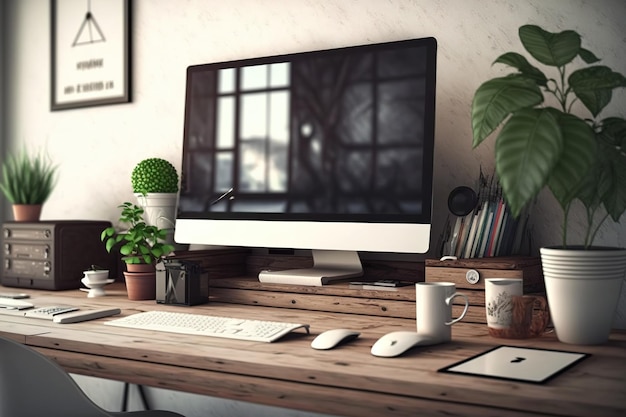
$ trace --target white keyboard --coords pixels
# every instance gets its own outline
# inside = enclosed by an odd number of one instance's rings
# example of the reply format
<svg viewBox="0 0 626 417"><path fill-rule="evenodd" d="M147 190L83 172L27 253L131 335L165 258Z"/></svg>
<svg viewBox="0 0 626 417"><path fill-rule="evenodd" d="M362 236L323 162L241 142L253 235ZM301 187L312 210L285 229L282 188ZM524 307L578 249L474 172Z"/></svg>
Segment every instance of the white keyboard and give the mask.
<svg viewBox="0 0 626 417"><path fill-rule="evenodd" d="M309 333L309 325L283 322L266 321L194 314L160 311L148 311L105 322L107 325L138 329L159 331L243 340L265 342L273 342L296 329L303 328Z"/></svg>

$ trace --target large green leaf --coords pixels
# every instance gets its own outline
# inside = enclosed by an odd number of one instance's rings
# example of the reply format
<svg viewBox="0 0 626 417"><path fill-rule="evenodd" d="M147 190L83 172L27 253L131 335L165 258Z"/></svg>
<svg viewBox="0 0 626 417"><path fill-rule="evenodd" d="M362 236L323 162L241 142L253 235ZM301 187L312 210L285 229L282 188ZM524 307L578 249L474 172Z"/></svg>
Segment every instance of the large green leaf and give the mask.
<svg viewBox="0 0 626 417"><path fill-rule="evenodd" d="M554 196L564 209L575 197L583 180L589 173L590 168L596 159L597 146L593 129L584 121L575 116L561 112L555 109L549 109L557 120L563 137L563 151L548 180L548 184Z"/></svg>
<svg viewBox="0 0 626 417"><path fill-rule="evenodd" d="M621 74L613 71L609 68L605 66L594 66L577 70L570 75L568 82L570 86L576 95L595 117L605 108L611 100L612 96L612 89L619 87L626 87L626 78Z"/></svg>
<svg viewBox="0 0 626 417"><path fill-rule="evenodd" d="M475 93L472 104L473 147L477 146L497 128L508 115L522 108L535 106L543 102L543 95L535 82L523 76L514 75L506 77L492 79L482 84Z"/></svg>
<svg viewBox="0 0 626 417"><path fill-rule="evenodd" d="M550 174L560 157L563 147L563 139L557 120L549 109L522 109L512 115L503 127L496 141L496 169L504 194L514 216L517 217L523 208L536 196L546 183Z"/></svg>
<svg viewBox="0 0 626 417"><path fill-rule="evenodd" d="M529 63L525 57L515 52L510 52L502 55L495 60L494 63L501 63L516 68L521 74L534 80L538 84L542 86L547 86L547 78L543 72Z"/></svg>
<svg viewBox="0 0 626 417"><path fill-rule="evenodd" d="M610 186L611 192L605 194L603 201L605 208L615 222L617 223L626 209L626 188L623 186L626 185L626 161L624 155L619 156L615 155L615 159L613 160L611 165L613 172L613 181Z"/></svg>
<svg viewBox="0 0 626 417"><path fill-rule="evenodd" d="M598 158L594 163L581 183L579 188L576 193L576 197L580 200L585 207L593 211L601 205L601 194L605 193L608 188L600 189L597 185L607 183L603 180L601 178L606 175L603 165L605 165Z"/></svg>
<svg viewBox="0 0 626 417"><path fill-rule="evenodd" d="M596 57L594 53L586 49L581 47L579 52L579 56L583 59L585 63L590 64L596 63L597 62L601 60L597 57Z"/></svg>
<svg viewBox="0 0 626 417"><path fill-rule="evenodd" d="M614 146L619 147L626 151L626 119L615 117L610 117L603 120L601 123L602 128L599 137L608 144Z"/></svg>
<svg viewBox="0 0 626 417"><path fill-rule="evenodd" d="M534 25L525 25L519 28L519 37L524 47L535 59L544 64L550 66L559 67L569 63L579 54L581 46L581 39L579 34L574 31L569 30L558 33L553 33L546 31L539 27Z"/></svg>
<svg viewBox="0 0 626 417"><path fill-rule="evenodd" d="M599 136L605 140L599 141L599 149L602 165L603 175L599 177L599 183L596 187L603 191L600 197L604 206L614 221L618 221L626 209L626 155L622 146L626 140L626 120L614 117L604 120ZM612 142L607 140L607 138L612 140Z"/></svg>

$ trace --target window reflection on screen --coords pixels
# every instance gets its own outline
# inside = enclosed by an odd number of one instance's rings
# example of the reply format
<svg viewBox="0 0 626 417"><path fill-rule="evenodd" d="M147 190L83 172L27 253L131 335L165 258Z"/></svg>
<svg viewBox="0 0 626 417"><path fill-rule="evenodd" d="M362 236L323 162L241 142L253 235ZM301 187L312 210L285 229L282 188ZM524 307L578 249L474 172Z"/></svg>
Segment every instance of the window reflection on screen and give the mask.
<svg viewBox="0 0 626 417"><path fill-rule="evenodd" d="M414 47L320 56L230 68L200 67L188 76L192 95L188 97L184 155L185 175L178 208L184 212L301 213L358 215L395 214L420 215L423 211L425 102L426 88L426 58L424 48ZM219 196L232 188L234 198L212 203Z"/></svg>

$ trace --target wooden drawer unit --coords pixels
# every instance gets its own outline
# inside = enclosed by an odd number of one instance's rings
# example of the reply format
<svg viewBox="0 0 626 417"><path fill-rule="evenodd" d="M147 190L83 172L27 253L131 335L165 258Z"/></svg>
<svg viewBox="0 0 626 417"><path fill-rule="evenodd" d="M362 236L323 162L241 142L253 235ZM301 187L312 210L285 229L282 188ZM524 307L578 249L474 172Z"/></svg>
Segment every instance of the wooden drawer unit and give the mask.
<svg viewBox="0 0 626 417"><path fill-rule="evenodd" d="M484 283L486 278L522 278L524 282L524 294L544 294L544 285L541 267L540 258L536 257L500 257L496 258L486 258L451 260L444 261L429 259L425 261L425 281L453 282L459 292L463 292L468 296L470 303L470 308L464 321L486 323L485 310ZM460 299L456 299L455 304L460 303ZM453 311L457 311L459 307L455 307Z"/></svg>

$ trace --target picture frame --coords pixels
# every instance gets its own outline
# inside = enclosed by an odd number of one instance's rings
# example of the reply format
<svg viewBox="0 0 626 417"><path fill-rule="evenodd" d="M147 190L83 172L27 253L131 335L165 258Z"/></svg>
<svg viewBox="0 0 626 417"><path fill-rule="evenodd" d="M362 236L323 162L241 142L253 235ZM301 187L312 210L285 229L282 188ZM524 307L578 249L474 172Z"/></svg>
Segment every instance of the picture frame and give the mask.
<svg viewBox="0 0 626 417"><path fill-rule="evenodd" d="M51 14L51 111L123 103L131 102L130 51L130 22L131 0L50 0Z"/></svg>

